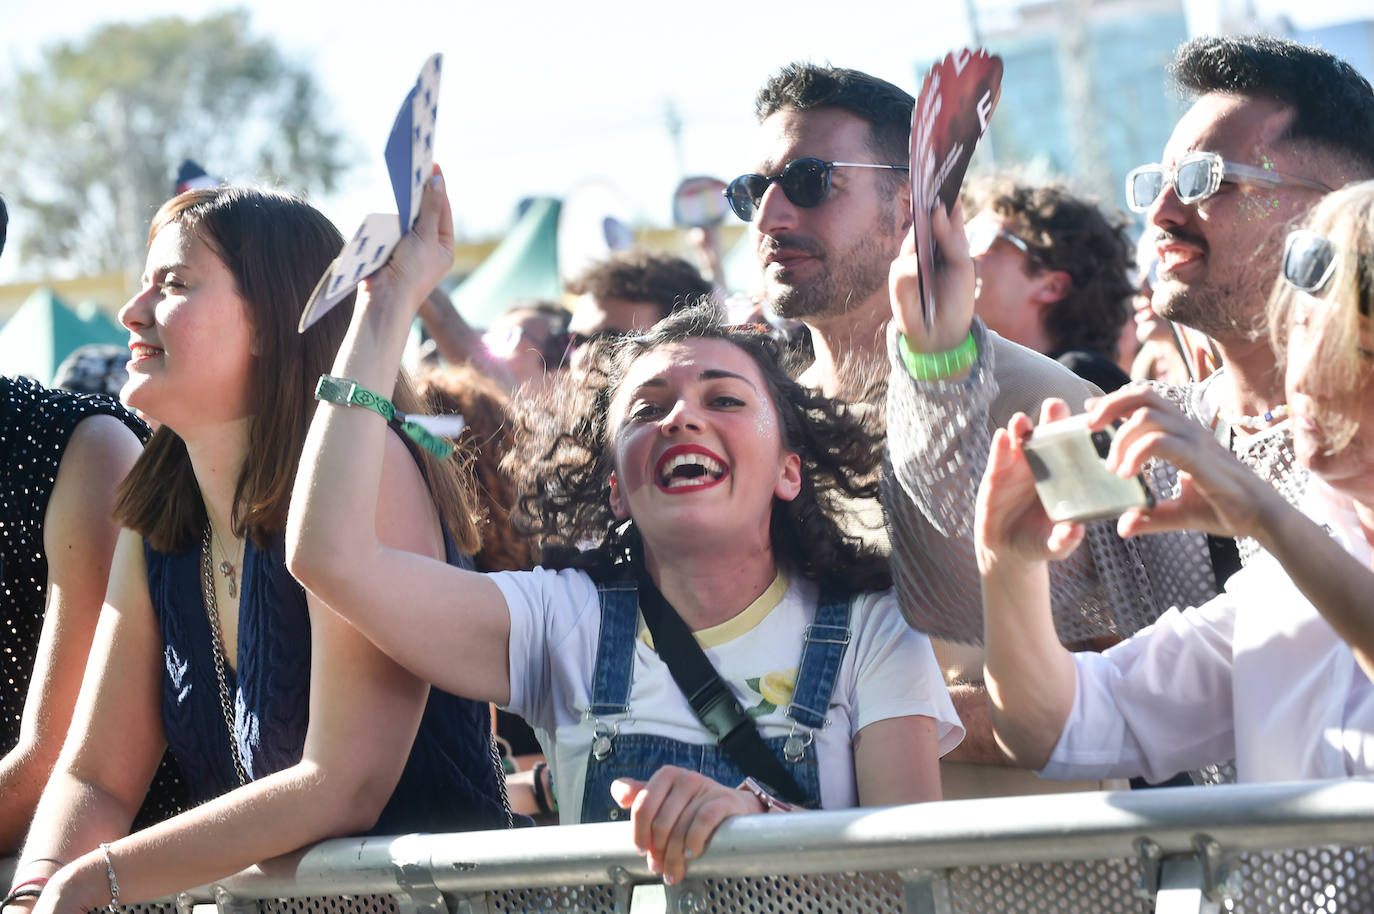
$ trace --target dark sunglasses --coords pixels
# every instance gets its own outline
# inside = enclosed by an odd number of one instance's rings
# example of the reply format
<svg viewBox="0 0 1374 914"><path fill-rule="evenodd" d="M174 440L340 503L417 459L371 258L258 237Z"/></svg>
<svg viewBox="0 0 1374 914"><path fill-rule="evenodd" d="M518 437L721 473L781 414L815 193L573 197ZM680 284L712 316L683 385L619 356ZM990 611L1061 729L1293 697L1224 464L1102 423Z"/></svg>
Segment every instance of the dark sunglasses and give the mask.
<svg viewBox="0 0 1374 914"><path fill-rule="evenodd" d="M838 167L853 167L907 171L909 166L847 162L828 162L812 157L803 157L786 164L777 175L744 174L731 181L723 192L735 214L745 222L751 222L770 185L776 182L781 188L786 198L794 205L805 208L816 207L825 200L829 192L831 171Z"/></svg>
<svg viewBox="0 0 1374 914"><path fill-rule="evenodd" d="M1282 276L1288 284L1301 291L1316 295L1321 294L1329 284L1336 270L1338 250L1330 240L1312 231L1300 229L1290 232L1286 239L1282 262ZM1358 310L1367 317L1371 311L1371 295L1366 286L1365 277L1362 272L1360 276Z"/></svg>
<svg viewBox="0 0 1374 914"><path fill-rule="evenodd" d="M1289 284L1298 290L1310 293L1318 293L1326 287L1335 271L1336 261L1336 248L1327 238L1307 230L1294 230L1287 235L1282 262L1282 276Z"/></svg>

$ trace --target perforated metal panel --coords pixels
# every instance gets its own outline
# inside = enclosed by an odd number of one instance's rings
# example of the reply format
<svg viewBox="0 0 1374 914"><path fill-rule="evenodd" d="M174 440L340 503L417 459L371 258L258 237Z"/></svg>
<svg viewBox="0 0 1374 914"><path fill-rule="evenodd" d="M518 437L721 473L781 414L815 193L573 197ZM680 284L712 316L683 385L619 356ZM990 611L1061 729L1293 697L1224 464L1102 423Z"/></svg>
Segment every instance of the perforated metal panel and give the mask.
<svg viewBox="0 0 1374 914"><path fill-rule="evenodd" d="M742 914L902 914L902 883L896 874L879 872L765 877L742 879L708 879L684 886L684 892L694 892L698 897L694 912L738 912Z"/></svg>
<svg viewBox="0 0 1374 914"><path fill-rule="evenodd" d="M1374 911L1374 847L1361 847L1297 849L1271 853L1241 855L1238 866L1243 880L1242 894L1223 909L1241 914L1365 914Z"/></svg>
<svg viewBox="0 0 1374 914"><path fill-rule="evenodd" d="M994 911L1004 914L1100 914L1106 912L1125 914L1147 914L1154 908L1134 895L1140 869L1134 861L1108 860L962 867L949 871L949 888L954 911L958 914L981 914Z"/></svg>
<svg viewBox="0 0 1374 914"><path fill-rule="evenodd" d="M259 903L259 911L263 914L397 914L397 905L394 897L390 895L364 895L360 896L336 896L265 900Z"/></svg>
<svg viewBox="0 0 1374 914"><path fill-rule="evenodd" d="M529 912L563 912L572 914L617 914L614 886L606 885L590 885L549 888L535 888L493 891L487 895L488 911L492 914L525 914Z"/></svg>

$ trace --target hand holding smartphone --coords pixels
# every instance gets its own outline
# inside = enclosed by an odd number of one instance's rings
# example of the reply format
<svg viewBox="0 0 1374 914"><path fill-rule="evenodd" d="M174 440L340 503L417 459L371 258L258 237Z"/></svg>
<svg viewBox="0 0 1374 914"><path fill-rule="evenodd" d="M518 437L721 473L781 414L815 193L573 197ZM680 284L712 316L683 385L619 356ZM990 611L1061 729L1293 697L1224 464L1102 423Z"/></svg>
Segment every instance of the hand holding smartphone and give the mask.
<svg viewBox="0 0 1374 914"><path fill-rule="evenodd" d="M1110 425L1099 431L1089 430L1086 413L1058 421L1045 423L1035 428L1023 448L1035 482L1036 491L1049 519L1055 522L1083 522L1116 517L1132 508L1152 508L1156 502L1142 474L1124 479L1107 469L1105 462L1115 433L1116 424Z"/></svg>

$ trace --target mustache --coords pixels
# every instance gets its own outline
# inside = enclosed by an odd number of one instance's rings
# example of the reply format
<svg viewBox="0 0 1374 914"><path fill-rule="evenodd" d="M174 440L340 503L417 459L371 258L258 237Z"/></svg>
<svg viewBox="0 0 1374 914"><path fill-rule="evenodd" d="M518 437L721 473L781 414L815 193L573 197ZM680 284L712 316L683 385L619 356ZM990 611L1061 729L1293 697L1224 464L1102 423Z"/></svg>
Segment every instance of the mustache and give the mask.
<svg viewBox="0 0 1374 914"><path fill-rule="evenodd" d="M1184 230L1161 230L1156 236L1155 242L1157 246L1164 246L1175 242L1190 245L1202 249L1205 253L1209 247L1206 241L1200 235Z"/></svg>
<svg viewBox="0 0 1374 914"><path fill-rule="evenodd" d="M767 256L779 253L783 251L791 251L821 259L825 258L825 248L819 241L811 237L792 233L785 233L777 235L768 235L762 236L759 246L759 250L762 255Z"/></svg>

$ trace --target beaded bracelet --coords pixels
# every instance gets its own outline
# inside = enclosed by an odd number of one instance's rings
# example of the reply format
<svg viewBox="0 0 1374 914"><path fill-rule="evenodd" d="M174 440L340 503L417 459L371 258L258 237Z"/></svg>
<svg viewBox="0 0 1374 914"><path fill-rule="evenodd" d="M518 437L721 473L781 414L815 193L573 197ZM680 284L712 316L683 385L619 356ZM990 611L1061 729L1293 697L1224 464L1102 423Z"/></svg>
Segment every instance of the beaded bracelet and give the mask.
<svg viewBox="0 0 1374 914"><path fill-rule="evenodd" d="M913 378L919 381L943 380L966 371L976 362L978 354L977 344L971 330L968 335L960 345L952 349L934 353L917 353L910 349L904 334L899 334L899 352L908 371Z"/></svg>
<svg viewBox="0 0 1374 914"><path fill-rule="evenodd" d="M119 897L120 891L113 865L109 842L102 842L99 846L104 855L111 894L111 900L106 906L110 914L119 914Z"/></svg>
<svg viewBox="0 0 1374 914"><path fill-rule="evenodd" d="M315 393L315 399L346 406L359 406L372 411L383 417L388 423L439 460L444 460L452 454L454 447L411 420L398 410L391 401L349 379L323 374L318 381Z"/></svg>

